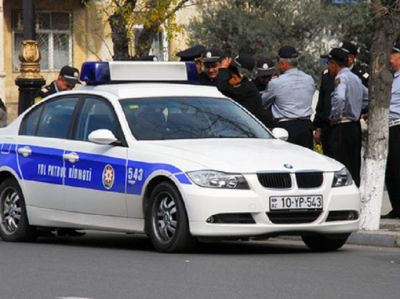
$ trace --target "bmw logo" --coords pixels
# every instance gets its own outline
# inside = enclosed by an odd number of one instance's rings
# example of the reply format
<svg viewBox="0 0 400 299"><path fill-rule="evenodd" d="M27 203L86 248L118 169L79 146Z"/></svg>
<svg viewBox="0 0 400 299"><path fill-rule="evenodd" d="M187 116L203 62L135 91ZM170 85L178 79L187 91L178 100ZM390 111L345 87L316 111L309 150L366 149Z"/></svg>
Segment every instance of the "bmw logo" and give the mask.
<svg viewBox="0 0 400 299"><path fill-rule="evenodd" d="M284 164L284 167L288 169L292 169L294 167L290 164L286 164L288 163Z"/></svg>

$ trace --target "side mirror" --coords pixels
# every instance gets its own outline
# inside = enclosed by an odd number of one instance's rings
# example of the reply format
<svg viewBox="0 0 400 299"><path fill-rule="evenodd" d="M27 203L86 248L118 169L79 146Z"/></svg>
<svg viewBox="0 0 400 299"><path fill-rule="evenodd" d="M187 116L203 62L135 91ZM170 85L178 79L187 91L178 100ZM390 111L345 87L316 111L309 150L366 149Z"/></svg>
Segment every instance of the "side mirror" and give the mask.
<svg viewBox="0 0 400 299"><path fill-rule="evenodd" d="M110 145L114 143L118 142L118 140L110 130L106 129L99 129L94 131L93 131L89 134L88 139L91 142L98 144L106 145Z"/></svg>
<svg viewBox="0 0 400 299"><path fill-rule="evenodd" d="M289 140L288 139L288 131L282 128L274 128L272 131L273 136L278 139L285 141Z"/></svg>

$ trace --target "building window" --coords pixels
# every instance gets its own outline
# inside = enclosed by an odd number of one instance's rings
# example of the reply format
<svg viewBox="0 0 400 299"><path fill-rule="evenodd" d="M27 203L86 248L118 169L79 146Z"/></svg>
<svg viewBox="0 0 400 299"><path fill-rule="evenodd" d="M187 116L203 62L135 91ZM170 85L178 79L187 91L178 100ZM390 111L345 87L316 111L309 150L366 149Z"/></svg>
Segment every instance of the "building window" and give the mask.
<svg viewBox="0 0 400 299"><path fill-rule="evenodd" d="M36 15L36 38L40 47L41 57L40 66L42 70L52 71L59 70L63 65L72 65L72 47L71 14L64 12L38 12ZM20 45L23 38L23 34L22 11L12 11L12 24L13 46L13 71L18 73L20 66L20 62L18 57L20 49Z"/></svg>

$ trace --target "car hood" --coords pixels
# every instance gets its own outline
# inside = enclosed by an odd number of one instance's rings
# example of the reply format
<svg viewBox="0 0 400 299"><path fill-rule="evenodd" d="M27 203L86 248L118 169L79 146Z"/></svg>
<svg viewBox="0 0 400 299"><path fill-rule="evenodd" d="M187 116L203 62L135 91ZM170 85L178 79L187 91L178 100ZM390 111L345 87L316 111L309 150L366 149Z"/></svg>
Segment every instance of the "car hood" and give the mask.
<svg viewBox="0 0 400 299"><path fill-rule="evenodd" d="M336 161L303 147L279 140L275 139L198 139L194 140L175 140L153 141L143 141L148 152L157 152L174 160L191 162L192 168L195 164L200 169L211 169L225 172L242 173L268 172L275 171L291 172L316 170L321 171L336 171L342 169L343 165Z"/></svg>

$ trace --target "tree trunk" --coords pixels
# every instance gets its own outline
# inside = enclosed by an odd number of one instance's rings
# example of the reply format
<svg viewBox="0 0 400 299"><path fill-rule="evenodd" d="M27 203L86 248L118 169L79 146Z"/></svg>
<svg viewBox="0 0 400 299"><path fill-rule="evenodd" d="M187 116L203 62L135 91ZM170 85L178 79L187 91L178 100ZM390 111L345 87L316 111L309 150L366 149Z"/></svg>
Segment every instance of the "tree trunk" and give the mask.
<svg viewBox="0 0 400 299"><path fill-rule="evenodd" d="M113 45L113 60L131 60L131 56L129 54L129 44L130 40L129 38L125 20L123 16L120 12L116 12L108 18L109 23L111 28L112 34L111 34Z"/></svg>
<svg viewBox="0 0 400 299"><path fill-rule="evenodd" d="M361 175L362 179L360 188L361 194L361 209L360 228L364 230L375 230L379 229L380 215L383 193L388 143L388 116L391 97L391 88L393 77L390 71L389 60L390 52L397 37L400 31L400 14L398 7L397 1L390 1L372 0L371 4L372 8L372 13L375 22L374 27L374 34L371 49L371 58L370 60L371 72L369 88L369 106L368 137L366 155Z"/></svg>

